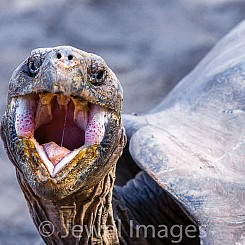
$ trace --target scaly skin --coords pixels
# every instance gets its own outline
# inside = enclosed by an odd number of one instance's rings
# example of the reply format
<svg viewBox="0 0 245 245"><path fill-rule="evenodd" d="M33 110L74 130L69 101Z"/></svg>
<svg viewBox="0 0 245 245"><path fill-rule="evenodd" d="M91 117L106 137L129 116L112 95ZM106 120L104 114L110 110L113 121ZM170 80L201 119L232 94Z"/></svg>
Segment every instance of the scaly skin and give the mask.
<svg viewBox="0 0 245 245"><path fill-rule="evenodd" d="M52 236L42 236L47 244L119 244L117 230L114 222L112 208L112 189L115 177L115 165L122 152L126 140L123 128L121 124L122 90L119 82L114 74L100 57L82 51L72 47L65 46L47 49L37 49L32 52L29 58L22 63L15 71L10 81L7 108L2 120L1 131L2 138L9 157L16 168L18 180L26 198L34 222L39 230L43 221L50 221L55 226L44 227L46 233L53 232ZM103 141L85 147L63 168L56 175L52 177L42 160L30 136L24 137L16 134L16 112L19 98L25 98L42 93L61 94L107 108L110 112L110 116L107 122ZM72 228L79 224L81 232L72 233ZM96 76L103 69L103 78ZM97 229L97 233L92 229Z"/></svg>

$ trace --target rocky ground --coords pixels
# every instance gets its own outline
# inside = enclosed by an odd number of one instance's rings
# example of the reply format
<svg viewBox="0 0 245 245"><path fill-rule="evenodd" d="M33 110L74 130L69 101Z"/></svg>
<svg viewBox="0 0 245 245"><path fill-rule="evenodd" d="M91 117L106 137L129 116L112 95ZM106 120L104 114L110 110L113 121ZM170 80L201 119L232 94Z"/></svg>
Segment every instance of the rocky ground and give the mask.
<svg viewBox="0 0 245 245"><path fill-rule="evenodd" d="M172 87L195 66L220 38L245 17L245 2L241 0L199 0L195 1L191 0L120 0L116 1L110 0L80 0L68 1L62 0L50 1L46 0L38 1L24 0L20 1L14 0L0 0L0 45L1 49L0 70L0 113L3 114L5 105L8 81L16 66L25 59L33 48L63 45L71 45L81 49L101 55L115 72L123 85L125 101L124 108L124 113L142 113L151 109L160 102ZM0 156L0 245L26 245L41 244L40 239L28 213L25 201L16 181L14 169L6 157L1 144Z"/></svg>

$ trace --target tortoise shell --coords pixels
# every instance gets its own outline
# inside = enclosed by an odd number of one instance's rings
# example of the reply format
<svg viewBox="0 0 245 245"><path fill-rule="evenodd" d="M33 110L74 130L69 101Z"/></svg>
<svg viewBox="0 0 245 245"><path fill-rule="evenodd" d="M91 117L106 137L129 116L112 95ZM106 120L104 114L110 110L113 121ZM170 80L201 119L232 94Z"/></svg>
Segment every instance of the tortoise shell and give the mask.
<svg viewBox="0 0 245 245"><path fill-rule="evenodd" d="M156 108L146 114L138 116L130 115L124 115L123 120L129 141L129 150L134 161L152 177L163 189L167 190L198 223L200 234L201 244L225 244L245 244L245 128L245 22L243 22L217 44L192 72L183 79Z"/></svg>

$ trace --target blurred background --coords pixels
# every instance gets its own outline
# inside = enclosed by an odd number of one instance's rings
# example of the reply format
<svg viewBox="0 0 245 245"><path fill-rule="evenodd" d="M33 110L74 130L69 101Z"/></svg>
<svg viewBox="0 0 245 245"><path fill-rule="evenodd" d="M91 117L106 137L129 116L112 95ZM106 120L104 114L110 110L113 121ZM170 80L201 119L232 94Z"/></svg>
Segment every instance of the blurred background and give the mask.
<svg viewBox="0 0 245 245"><path fill-rule="evenodd" d="M29 0L0 0L0 82L1 86L0 93L0 114L4 114L8 82L13 71L29 54L32 49L39 47L46 47L62 45L70 45L102 56L110 67L117 75L124 89L124 113L142 113L154 108L181 79L192 70L195 66L215 44L222 37L245 17L245 0L113 0L55 0L39 0L35 1ZM41 241L29 215L23 195L16 181L14 168L5 155L2 144L0 144L0 245L40 245Z"/></svg>

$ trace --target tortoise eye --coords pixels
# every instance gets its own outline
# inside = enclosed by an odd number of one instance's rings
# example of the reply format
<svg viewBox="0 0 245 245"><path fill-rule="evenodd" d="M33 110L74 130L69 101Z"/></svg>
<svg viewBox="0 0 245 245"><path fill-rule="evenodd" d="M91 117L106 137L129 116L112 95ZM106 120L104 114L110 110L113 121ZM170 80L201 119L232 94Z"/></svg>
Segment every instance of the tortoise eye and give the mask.
<svg viewBox="0 0 245 245"><path fill-rule="evenodd" d="M104 72L103 70L99 71L98 72L96 78L96 79L101 80L103 78Z"/></svg>
<svg viewBox="0 0 245 245"><path fill-rule="evenodd" d="M105 80L106 74L105 70L101 70L95 71L96 70L91 70L90 77L90 81L93 85L98 86L102 84L103 84L104 80Z"/></svg>
<svg viewBox="0 0 245 245"><path fill-rule="evenodd" d="M29 65L29 71L33 77L34 76L38 73L38 72L41 65L41 63L40 59L34 58L36 59L30 59L29 62L28 67Z"/></svg>

